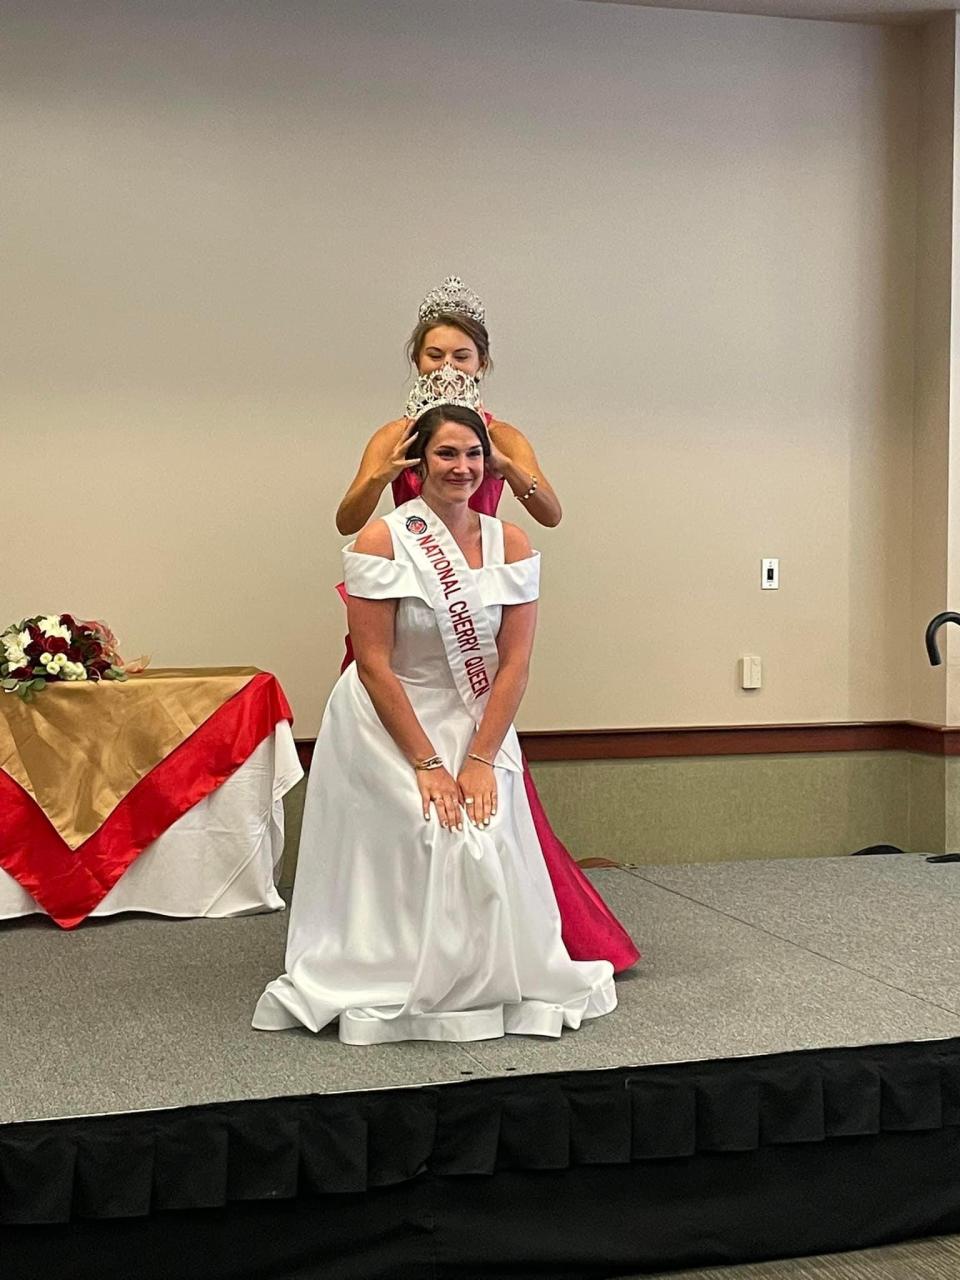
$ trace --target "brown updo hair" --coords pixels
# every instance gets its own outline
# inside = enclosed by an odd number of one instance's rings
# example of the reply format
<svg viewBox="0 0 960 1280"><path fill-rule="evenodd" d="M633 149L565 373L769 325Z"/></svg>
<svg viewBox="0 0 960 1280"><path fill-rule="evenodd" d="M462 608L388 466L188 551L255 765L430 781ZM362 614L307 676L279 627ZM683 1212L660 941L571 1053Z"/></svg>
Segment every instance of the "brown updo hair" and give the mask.
<svg viewBox="0 0 960 1280"><path fill-rule="evenodd" d="M439 405L426 411L417 422L417 432L408 449L408 457L421 459L419 466L421 477L426 474L426 449L439 427L447 422L453 422L470 428L477 435L485 461L489 459L491 451L490 441L486 426L481 416L472 409L454 405Z"/></svg>
<svg viewBox="0 0 960 1280"><path fill-rule="evenodd" d="M472 340L478 352L481 369L485 372L491 371L493 367L490 351L490 341L486 327L480 322L464 314L453 312L444 312L425 320L418 322L406 345L406 353L411 363L417 367L427 334L434 328L441 326L450 326L458 329Z"/></svg>

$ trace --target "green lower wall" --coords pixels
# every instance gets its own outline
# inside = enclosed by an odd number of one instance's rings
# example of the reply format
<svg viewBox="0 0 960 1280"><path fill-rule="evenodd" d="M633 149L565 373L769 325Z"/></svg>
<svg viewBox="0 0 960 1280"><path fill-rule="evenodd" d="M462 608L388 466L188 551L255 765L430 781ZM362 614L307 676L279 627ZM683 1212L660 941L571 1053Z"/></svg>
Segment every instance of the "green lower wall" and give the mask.
<svg viewBox="0 0 960 1280"><path fill-rule="evenodd" d="M948 789L949 766L954 762L941 757L912 755L908 758L910 832L913 848L941 852L945 851L948 840L948 833L956 827L950 817L950 797ZM953 779L955 790L957 778L954 772Z"/></svg>
<svg viewBox="0 0 960 1280"><path fill-rule="evenodd" d="M899 752L847 752L841 753L536 763L532 767L536 785L555 830L576 858L598 857L640 864L844 855L871 844L888 843L912 851L940 852L960 846L960 759ZM286 799L287 845L281 883L292 884L305 785L301 783Z"/></svg>
<svg viewBox="0 0 960 1280"><path fill-rule="evenodd" d="M909 777L901 753L859 753L599 761L533 765L535 781L554 828L576 857L601 857L641 864L841 855L869 844L886 843L907 847L909 832Z"/></svg>

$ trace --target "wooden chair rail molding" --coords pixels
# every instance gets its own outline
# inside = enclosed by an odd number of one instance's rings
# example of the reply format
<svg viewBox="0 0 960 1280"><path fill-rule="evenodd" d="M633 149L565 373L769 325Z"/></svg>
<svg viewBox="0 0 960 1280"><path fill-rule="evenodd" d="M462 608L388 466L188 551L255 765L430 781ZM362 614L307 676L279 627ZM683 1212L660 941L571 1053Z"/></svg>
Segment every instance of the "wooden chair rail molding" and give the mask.
<svg viewBox="0 0 960 1280"><path fill-rule="evenodd" d="M817 753L903 750L939 756L960 756L960 726L943 726L907 721L794 724L660 727L617 729L521 731L519 740L529 761L564 761L796 753ZM297 740L297 748L304 767L309 767L314 741Z"/></svg>

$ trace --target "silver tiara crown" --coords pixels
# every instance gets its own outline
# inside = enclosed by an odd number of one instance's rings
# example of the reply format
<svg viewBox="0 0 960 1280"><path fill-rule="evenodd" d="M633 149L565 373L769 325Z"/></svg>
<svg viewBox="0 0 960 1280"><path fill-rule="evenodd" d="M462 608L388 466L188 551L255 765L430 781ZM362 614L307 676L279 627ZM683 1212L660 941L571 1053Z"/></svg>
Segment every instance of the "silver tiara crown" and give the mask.
<svg viewBox="0 0 960 1280"><path fill-rule="evenodd" d="M412 388L406 404L405 417L416 421L429 410L440 405L454 405L480 413L481 397L479 379L450 364L446 363L439 368L420 375Z"/></svg>
<svg viewBox="0 0 960 1280"><path fill-rule="evenodd" d="M443 314L458 314L466 316L482 324L485 324L485 308L479 296L466 286L458 276L451 275L446 278L440 286L430 291L426 296L420 306L418 315L421 322L433 319Z"/></svg>

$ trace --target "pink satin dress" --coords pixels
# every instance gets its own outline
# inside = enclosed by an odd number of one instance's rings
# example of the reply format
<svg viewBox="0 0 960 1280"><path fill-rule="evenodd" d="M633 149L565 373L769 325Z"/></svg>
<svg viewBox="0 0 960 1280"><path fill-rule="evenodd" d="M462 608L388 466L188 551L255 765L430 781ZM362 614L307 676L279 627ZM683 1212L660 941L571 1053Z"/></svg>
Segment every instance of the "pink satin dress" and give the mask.
<svg viewBox="0 0 960 1280"><path fill-rule="evenodd" d="M542 852L553 887L561 917L563 942L573 960L609 960L617 973L627 969L638 960L640 953L633 941L552 829L536 790L527 762L524 757L524 782ZM503 487L503 480L488 474L470 500L471 509L495 517ZM394 501L397 506L420 495L420 478L412 468L408 468L391 484ZM345 664L353 659L349 650Z"/></svg>

